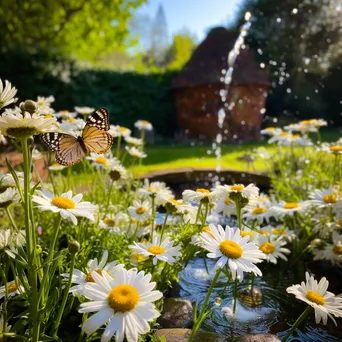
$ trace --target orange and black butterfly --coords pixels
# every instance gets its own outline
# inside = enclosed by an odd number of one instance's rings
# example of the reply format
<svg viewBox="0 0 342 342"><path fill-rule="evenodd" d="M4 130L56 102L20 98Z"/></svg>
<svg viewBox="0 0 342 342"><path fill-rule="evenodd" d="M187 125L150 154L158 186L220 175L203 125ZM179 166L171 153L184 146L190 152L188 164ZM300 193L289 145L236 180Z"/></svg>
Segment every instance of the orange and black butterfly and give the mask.
<svg viewBox="0 0 342 342"><path fill-rule="evenodd" d="M93 113L87 120L81 136L75 136L64 133L51 132L42 134L41 137L42 142L46 145L48 149L55 153L56 162L60 164L70 166L79 163L88 153L93 152L97 154L103 154L109 150L113 142L112 136L107 132L109 129L109 115L108 110L104 108L100 108Z"/></svg>

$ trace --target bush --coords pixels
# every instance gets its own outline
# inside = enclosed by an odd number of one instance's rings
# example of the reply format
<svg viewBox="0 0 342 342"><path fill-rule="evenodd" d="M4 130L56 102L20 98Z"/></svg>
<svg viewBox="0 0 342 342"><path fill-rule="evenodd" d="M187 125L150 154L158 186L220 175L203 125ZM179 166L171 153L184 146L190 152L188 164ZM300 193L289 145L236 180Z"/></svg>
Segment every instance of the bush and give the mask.
<svg viewBox="0 0 342 342"><path fill-rule="evenodd" d="M0 79L7 79L19 89L18 97L35 99L38 95L45 96L54 94L56 101L53 107L57 110L67 109L72 110L74 106L80 106L105 107L109 109L111 116L111 123L118 124L132 128L135 121L139 119L144 119L152 122L158 135L172 137L176 128L175 108L170 90L171 79L174 74L170 72L162 74L139 74L131 72L123 73L105 70L80 70L72 60L57 56L43 49L33 53L20 49L13 49L3 52L0 56Z"/></svg>

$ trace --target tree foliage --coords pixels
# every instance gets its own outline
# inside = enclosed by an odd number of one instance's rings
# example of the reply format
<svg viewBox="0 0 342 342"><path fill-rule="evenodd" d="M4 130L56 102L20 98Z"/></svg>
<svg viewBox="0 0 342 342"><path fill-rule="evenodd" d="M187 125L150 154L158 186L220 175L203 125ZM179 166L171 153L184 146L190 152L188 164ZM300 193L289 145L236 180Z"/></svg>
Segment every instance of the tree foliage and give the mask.
<svg viewBox="0 0 342 342"><path fill-rule="evenodd" d="M80 59L93 61L107 53L117 50L127 43L128 31L128 21L132 14L132 10L147 0L26 0L2 0L0 10L0 23L1 29L0 42L2 49L13 45L34 48L38 46L46 48L58 53L71 54Z"/></svg>

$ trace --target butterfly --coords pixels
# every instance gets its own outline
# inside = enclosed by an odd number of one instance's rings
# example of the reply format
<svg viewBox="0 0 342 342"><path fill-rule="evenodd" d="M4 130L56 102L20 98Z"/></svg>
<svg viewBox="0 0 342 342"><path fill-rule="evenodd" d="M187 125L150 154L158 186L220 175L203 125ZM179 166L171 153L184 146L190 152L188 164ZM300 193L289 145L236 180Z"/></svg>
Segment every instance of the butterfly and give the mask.
<svg viewBox="0 0 342 342"><path fill-rule="evenodd" d="M79 163L88 153L93 152L97 154L103 154L109 150L113 142L112 136L107 132L109 129L109 115L108 110L104 108L100 108L93 113L87 120L81 136L76 137L70 134L54 132L45 133L40 136L42 141L50 151L55 152L55 158L57 163L68 166Z"/></svg>

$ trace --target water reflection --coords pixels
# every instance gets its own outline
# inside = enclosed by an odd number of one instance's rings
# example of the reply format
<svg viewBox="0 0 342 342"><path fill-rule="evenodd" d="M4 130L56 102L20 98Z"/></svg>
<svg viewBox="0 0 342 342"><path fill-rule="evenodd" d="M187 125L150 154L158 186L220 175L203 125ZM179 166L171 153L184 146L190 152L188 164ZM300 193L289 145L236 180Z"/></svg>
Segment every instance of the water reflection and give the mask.
<svg viewBox="0 0 342 342"><path fill-rule="evenodd" d="M245 281L238 286L239 297L237 300L236 311L233 315L232 285L228 284L225 275L221 273L214 290L209 304L212 308L212 312L202 326L205 330L217 332L232 339L248 334L265 333L269 332L275 334L280 338L284 337L287 331L301 313L304 307L298 304L295 298L286 294L285 289L293 283L293 277L290 273L281 276L268 272L263 279L255 278L253 287L254 301L252 300L250 283L251 279L246 277ZM196 302L200 308L205 298L211 281L215 274L214 267L215 261L206 258L206 266L203 258L198 258L189 262L186 268L179 274L181 290L180 296ZM326 327L315 324L313 316L297 332L296 336L287 341L309 342L309 341L332 342L342 341L342 332L329 325Z"/></svg>

